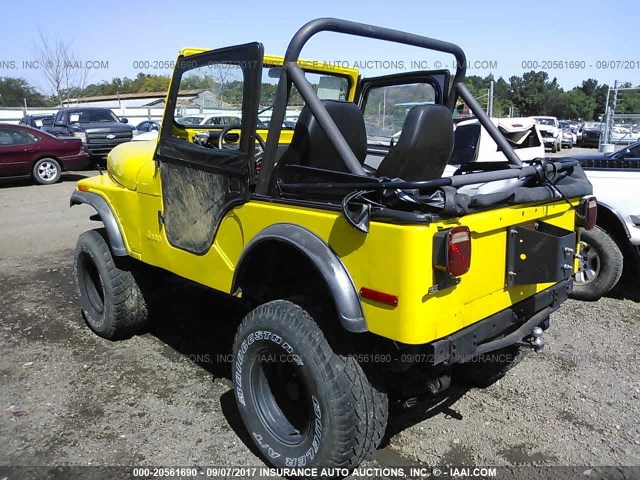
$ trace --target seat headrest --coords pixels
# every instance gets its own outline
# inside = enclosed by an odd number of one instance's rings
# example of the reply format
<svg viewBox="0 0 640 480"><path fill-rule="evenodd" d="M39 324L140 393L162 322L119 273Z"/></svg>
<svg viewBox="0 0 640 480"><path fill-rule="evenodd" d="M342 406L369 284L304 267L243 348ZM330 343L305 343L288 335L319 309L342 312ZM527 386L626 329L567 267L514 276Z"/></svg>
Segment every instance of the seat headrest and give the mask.
<svg viewBox="0 0 640 480"><path fill-rule="evenodd" d="M381 163L377 171L378 176L401 178L408 181L419 181L440 178L444 171L453 149L453 124L452 115L448 108L442 105L425 104L412 107L408 113L398 142Z"/></svg>
<svg viewBox="0 0 640 480"><path fill-rule="evenodd" d="M291 143L281 160L281 164L288 164L292 163L335 171L348 172L347 168L340 156L309 108L305 106L302 110L295 128ZM331 100L323 100L322 103L351 148L358 161L363 165L367 152L367 139L364 119L362 113L357 105L351 102Z"/></svg>

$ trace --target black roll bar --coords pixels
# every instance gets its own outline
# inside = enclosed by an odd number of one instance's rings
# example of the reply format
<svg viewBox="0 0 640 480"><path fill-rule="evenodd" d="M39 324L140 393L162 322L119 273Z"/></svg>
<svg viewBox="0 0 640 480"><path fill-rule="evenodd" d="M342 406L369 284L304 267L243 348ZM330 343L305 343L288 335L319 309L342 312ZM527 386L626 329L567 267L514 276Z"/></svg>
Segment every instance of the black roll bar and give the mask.
<svg viewBox="0 0 640 480"><path fill-rule="evenodd" d="M579 165L579 161L574 159L560 159L555 162L549 162L544 164L536 163L519 168L515 168L486 172L471 173L467 174L422 181L406 181L399 179L383 179L375 183L370 181L355 182L314 182L312 188L327 190L338 188L357 190L363 189L370 190L397 189L404 189L426 191L445 186L452 186L457 187L482 183L492 181L512 179L521 179L536 175L555 173L575 167ZM283 183L279 185L282 190L294 192L307 190L311 187L311 183Z"/></svg>
<svg viewBox="0 0 640 480"><path fill-rule="evenodd" d="M477 101L466 87L463 82L455 85L457 92L475 114L478 121L487 131L499 147L500 151L505 155L509 163L518 166L522 166L522 162L509 143L496 127Z"/></svg>
<svg viewBox="0 0 640 480"><path fill-rule="evenodd" d="M306 103L326 134L333 143L350 172L357 175L365 175L364 170L357 160L348 144L331 118L297 64L301 50L310 38L320 32L326 31L382 40L448 53L456 58L456 71L452 87L448 97L447 106L453 113L458 92L462 96L483 126L500 147L510 163L521 167L522 163L508 143L464 85L466 70L466 56L460 47L452 43L396 30L333 18L320 18L311 21L300 28L293 37L286 51L283 70L280 75L261 171L256 189L257 194L266 195L270 187L272 174L276 164L276 156L280 134L285 116L288 97L292 82L296 85Z"/></svg>

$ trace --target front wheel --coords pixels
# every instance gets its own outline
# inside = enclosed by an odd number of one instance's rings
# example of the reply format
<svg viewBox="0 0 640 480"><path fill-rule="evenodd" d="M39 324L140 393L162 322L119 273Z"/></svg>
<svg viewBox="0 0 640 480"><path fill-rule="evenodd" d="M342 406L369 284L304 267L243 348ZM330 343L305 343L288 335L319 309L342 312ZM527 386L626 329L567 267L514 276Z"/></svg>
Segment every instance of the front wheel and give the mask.
<svg viewBox="0 0 640 480"><path fill-rule="evenodd" d="M135 334L145 326L148 316L147 304L133 270L133 266L128 259L113 256L109 247L104 229L87 231L78 237L75 255L75 269L77 282L79 289L79 298L84 318L91 329L100 336L109 339L123 338Z"/></svg>
<svg viewBox="0 0 640 480"><path fill-rule="evenodd" d="M306 310L289 301L277 300L259 306L247 315L238 329L233 345L233 377L238 408L249 434L266 459L275 466L291 467L312 466L351 468L356 466L380 444L386 428L388 409L388 397L370 384L362 369L353 357L344 357L334 353L319 327Z"/></svg>
<svg viewBox="0 0 640 480"><path fill-rule="evenodd" d="M575 299L591 301L597 300L610 291L617 283L622 275L623 265L623 256L615 241L600 227L596 226L591 230L581 230L581 263L580 268L574 277L575 281L573 292L570 296Z"/></svg>
<svg viewBox="0 0 640 480"><path fill-rule="evenodd" d="M32 172L33 178L38 184L45 185L57 183L60 180L62 171L58 162L52 158L45 158L37 161L34 166Z"/></svg>

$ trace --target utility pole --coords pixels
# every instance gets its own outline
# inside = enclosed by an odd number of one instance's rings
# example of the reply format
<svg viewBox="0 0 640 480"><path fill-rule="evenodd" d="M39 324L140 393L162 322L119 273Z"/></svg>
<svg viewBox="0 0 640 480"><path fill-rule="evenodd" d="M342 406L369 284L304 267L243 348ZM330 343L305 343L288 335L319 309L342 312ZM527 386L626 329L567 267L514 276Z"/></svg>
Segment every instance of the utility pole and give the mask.
<svg viewBox="0 0 640 480"><path fill-rule="evenodd" d="M494 93L494 82L495 81L491 80L489 90L488 106L487 111L489 117L493 117L493 113Z"/></svg>
<svg viewBox="0 0 640 480"><path fill-rule="evenodd" d="M609 107L609 100L611 88L608 89L605 110L601 125L601 133L599 141L599 151L604 151L605 147L602 145L607 145L606 149L613 148L610 144L611 134L613 127L614 120L613 118L616 109L618 89L618 81L614 80L612 107Z"/></svg>

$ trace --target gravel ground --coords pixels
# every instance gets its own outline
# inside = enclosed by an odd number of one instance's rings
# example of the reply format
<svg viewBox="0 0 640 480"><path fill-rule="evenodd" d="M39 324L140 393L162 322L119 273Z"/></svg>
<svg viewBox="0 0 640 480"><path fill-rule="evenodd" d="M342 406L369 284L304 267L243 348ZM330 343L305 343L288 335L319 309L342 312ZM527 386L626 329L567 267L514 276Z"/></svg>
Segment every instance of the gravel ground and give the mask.
<svg viewBox="0 0 640 480"><path fill-rule="evenodd" d="M0 428L0 477L19 478L21 473L1 474L7 466L69 465L264 466L246 434L235 406L228 362L234 327L244 313L239 306L204 289L169 280L166 297L181 299L171 304L163 300L155 311L152 332L122 342L110 342L93 335L84 324L78 307L72 269L73 247L78 234L97 225L89 221L90 207L67 208L76 177L68 175L62 183L42 188L24 181L0 182ZM640 466L640 298L638 285L627 285L621 294L592 303L569 301L552 317L552 326L545 336L547 348L538 354L530 354L501 381L485 389L452 388L441 398L421 400L412 409L393 403L386 442L366 465L556 465L581 466ZM625 472L619 478L637 478L638 472Z"/></svg>

